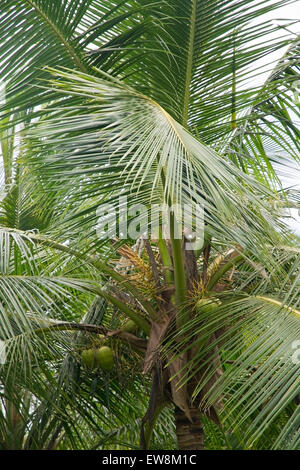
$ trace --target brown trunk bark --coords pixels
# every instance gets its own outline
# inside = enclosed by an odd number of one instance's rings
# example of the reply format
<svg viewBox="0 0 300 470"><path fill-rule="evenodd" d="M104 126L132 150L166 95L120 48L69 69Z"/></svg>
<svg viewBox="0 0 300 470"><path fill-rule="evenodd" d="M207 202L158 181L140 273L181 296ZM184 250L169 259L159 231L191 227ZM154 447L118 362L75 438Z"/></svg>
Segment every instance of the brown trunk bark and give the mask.
<svg viewBox="0 0 300 470"><path fill-rule="evenodd" d="M178 446L179 450L204 450L204 435L202 422L201 418L201 414L198 408L191 408L190 411L192 422L190 421L182 410L177 407L175 409L175 415L176 433L178 441Z"/></svg>

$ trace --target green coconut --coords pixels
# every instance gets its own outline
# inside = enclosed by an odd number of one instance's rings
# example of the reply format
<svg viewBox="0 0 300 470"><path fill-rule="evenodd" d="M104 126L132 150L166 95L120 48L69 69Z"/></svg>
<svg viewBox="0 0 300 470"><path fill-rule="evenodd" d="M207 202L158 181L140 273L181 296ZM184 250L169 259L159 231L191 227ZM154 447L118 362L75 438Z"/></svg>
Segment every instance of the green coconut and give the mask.
<svg viewBox="0 0 300 470"><path fill-rule="evenodd" d="M130 333L134 333L138 331L138 326L133 320L129 319L125 324L121 326L121 329L126 332Z"/></svg>
<svg viewBox="0 0 300 470"><path fill-rule="evenodd" d="M95 353L95 359L97 366L106 371L110 371L114 366L114 356L113 351L110 347L106 346L101 346L103 347L98 348Z"/></svg>
<svg viewBox="0 0 300 470"><path fill-rule="evenodd" d="M201 298L196 304L196 310L201 313L208 313L215 309L220 305L219 301L208 298Z"/></svg>
<svg viewBox="0 0 300 470"><path fill-rule="evenodd" d="M93 349L82 350L81 358L82 362L87 368L92 369L95 367L95 353Z"/></svg>

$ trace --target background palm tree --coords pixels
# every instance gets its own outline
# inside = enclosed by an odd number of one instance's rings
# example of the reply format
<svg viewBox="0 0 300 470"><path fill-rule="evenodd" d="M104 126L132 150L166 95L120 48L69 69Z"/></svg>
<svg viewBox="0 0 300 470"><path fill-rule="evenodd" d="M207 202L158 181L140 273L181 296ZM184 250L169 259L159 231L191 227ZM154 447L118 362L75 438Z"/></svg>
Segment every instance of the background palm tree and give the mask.
<svg viewBox="0 0 300 470"><path fill-rule="evenodd" d="M1 206L1 265L0 292L1 338L6 341L7 363L1 367L1 400L0 439L2 448L176 448L176 437L180 449L224 448L299 449L299 367L293 346L300 337L299 302L299 247L278 215L278 208L299 205L299 194L282 189L273 165L284 158L299 160L299 131L295 123L300 111L291 89L299 75L299 37L269 38L277 29L265 20L263 14L290 2L259 1L141 0L122 2L100 1L2 0L0 10L1 56L1 79L6 83L6 99L2 106L1 134L5 194ZM118 204L120 194L127 197L129 205L177 204L204 207L203 247L196 251L186 250L187 238L176 239L172 231L168 241L159 233L157 239L123 239L121 234L99 241L95 228L104 203ZM284 46L288 47L262 87L252 87L251 82L259 72L251 64ZM82 351L98 349L108 344L114 353L114 365L110 371L82 364ZM170 219L176 223L176 215L171 208ZM128 325L128 317L137 326Z"/></svg>

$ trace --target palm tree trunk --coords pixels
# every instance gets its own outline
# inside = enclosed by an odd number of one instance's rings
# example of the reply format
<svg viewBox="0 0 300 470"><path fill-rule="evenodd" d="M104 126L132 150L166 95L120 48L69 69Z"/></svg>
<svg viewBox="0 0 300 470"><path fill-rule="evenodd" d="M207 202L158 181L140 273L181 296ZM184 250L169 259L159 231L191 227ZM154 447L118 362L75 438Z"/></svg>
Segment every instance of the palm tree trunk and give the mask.
<svg viewBox="0 0 300 470"><path fill-rule="evenodd" d="M204 450L204 436L203 427L201 419L201 414L198 408L193 408L189 409L192 421L192 422L188 419L186 415L180 408L176 407L175 410L175 415L176 433L178 442L178 446L179 450Z"/></svg>

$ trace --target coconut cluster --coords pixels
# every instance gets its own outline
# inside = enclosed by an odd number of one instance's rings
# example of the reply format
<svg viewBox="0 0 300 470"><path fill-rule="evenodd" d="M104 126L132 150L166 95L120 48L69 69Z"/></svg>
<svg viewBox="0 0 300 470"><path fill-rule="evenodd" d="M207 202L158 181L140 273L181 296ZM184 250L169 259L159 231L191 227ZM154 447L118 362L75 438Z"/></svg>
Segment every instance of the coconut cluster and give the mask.
<svg viewBox="0 0 300 470"><path fill-rule="evenodd" d="M111 371L114 366L114 354L112 349L108 346L102 346L98 348L93 348L82 351L81 358L82 362L87 368L92 369L100 368L105 371Z"/></svg>
<svg viewBox="0 0 300 470"><path fill-rule="evenodd" d="M114 353L112 348L106 345L102 345L105 340L105 336L100 334L97 341L100 342L101 346L97 345L83 350L81 354L81 360L83 365L89 369L93 370L94 369L100 368L105 371L109 371L113 369L115 363L114 358ZM121 330L128 333L138 333L139 329L135 322L129 319L121 326Z"/></svg>

